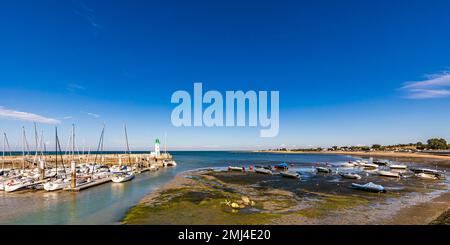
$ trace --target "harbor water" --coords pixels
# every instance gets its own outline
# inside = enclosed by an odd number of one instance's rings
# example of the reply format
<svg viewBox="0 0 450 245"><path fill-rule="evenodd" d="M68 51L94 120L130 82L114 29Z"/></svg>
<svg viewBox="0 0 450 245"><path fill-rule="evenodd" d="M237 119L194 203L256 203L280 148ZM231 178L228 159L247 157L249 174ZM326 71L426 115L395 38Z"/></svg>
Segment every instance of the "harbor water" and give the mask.
<svg viewBox="0 0 450 245"><path fill-rule="evenodd" d="M311 169L314 164L318 162L332 164L356 159L345 155L311 154L279 154L244 152L171 152L178 165L173 167L164 168L154 172L146 172L136 176L134 180L124 183L108 183L78 192L59 191L55 192L35 191L23 191L15 193L0 192L0 224L120 224L120 221L129 209L136 204L145 196L168 182L177 174L186 171L202 168L234 166L245 166L263 164L274 164L282 162L293 164L298 168Z"/></svg>

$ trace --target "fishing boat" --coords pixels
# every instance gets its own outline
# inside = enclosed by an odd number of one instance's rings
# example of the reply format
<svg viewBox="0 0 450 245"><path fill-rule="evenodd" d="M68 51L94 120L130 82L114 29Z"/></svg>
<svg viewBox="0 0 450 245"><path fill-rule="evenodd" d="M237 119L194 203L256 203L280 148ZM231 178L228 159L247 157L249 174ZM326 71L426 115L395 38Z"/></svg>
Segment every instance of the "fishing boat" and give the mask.
<svg viewBox="0 0 450 245"><path fill-rule="evenodd" d="M328 167L322 167L318 166L317 168L316 166L316 170L317 172L330 173L332 172L332 169Z"/></svg>
<svg viewBox="0 0 450 245"><path fill-rule="evenodd" d="M421 172L423 173L419 173L415 174L415 176L421 179L428 180L434 180L438 179L438 176L434 175L436 174L425 173Z"/></svg>
<svg viewBox="0 0 450 245"><path fill-rule="evenodd" d="M390 164L389 166L388 164L389 168L394 169L406 169L407 167L406 165L396 164Z"/></svg>
<svg viewBox="0 0 450 245"><path fill-rule="evenodd" d="M241 171L241 172L245 171L245 168L243 167L229 166L228 169L228 171Z"/></svg>
<svg viewBox="0 0 450 245"><path fill-rule="evenodd" d="M261 168L269 170L272 170L272 166L268 165L269 166L255 165L255 168Z"/></svg>
<svg viewBox="0 0 450 245"><path fill-rule="evenodd" d="M271 170L263 168L255 168L255 173L266 174L272 175L273 174Z"/></svg>
<svg viewBox="0 0 450 245"><path fill-rule="evenodd" d="M288 164L286 163L280 163L282 164L278 164L274 165L274 169L279 170L287 170L288 168Z"/></svg>
<svg viewBox="0 0 450 245"><path fill-rule="evenodd" d="M376 193L382 192L386 192L385 188L383 186L375 184L371 182L368 183L364 184L362 184L352 183L351 187L355 189L360 190L371 192L378 192Z"/></svg>
<svg viewBox="0 0 450 245"><path fill-rule="evenodd" d="M61 178L48 182L44 183L43 188L47 191L52 191L61 190L67 187L69 187L70 183L70 179L66 178Z"/></svg>
<svg viewBox="0 0 450 245"><path fill-rule="evenodd" d="M379 176L390 177L400 178L401 177L399 173L397 172L395 172L387 171L380 170L378 171L377 172Z"/></svg>
<svg viewBox="0 0 450 245"><path fill-rule="evenodd" d="M363 178L359 175L355 173L350 173L340 172L339 175L344 178L351 179L360 179Z"/></svg>
<svg viewBox="0 0 450 245"><path fill-rule="evenodd" d="M124 173L125 172L121 172L117 173L114 173L111 179L113 183L119 183L126 182L132 180L135 176L132 172L128 172Z"/></svg>
<svg viewBox="0 0 450 245"><path fill-rule="evenodd" d="M299 179L300 177L300 175L298 173L294 172L281 172L280 174L282 177L291 178Z"/></svg>

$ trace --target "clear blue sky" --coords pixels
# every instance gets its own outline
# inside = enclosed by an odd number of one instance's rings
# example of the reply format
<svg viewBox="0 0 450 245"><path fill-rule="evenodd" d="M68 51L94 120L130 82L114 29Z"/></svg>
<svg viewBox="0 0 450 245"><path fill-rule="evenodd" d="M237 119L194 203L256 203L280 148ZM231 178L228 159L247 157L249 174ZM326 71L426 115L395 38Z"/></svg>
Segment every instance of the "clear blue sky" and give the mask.
<svg viewBox="0 0 450 245"><path fill-rule="evenodd" d="M0 2L0 131L7 131L12 146L17 146L22 124L26 127L30 143L32 140L32 123L18 118L41 116L39 127L43 129L48 143L53 144L53 119L57 120L65 144L71 123L76 123L78 144L95 147L103 122L107 123L105 148L120 149L124 146L122 123L127 122L132 149L148 149L156 137L163 138L167 131L169 149L244 149L278 147L298 147L380 143L389 144L423 141L431 137L443 137L450 140L450 44L450 1L347 1L146 1L12 0ZM280 134L274 138L259 138L259 128L174 128L169 119L174 105L169 102L173 92L180 89L192 91L194 82L203 82L204 90L280 90Z"/></svg>

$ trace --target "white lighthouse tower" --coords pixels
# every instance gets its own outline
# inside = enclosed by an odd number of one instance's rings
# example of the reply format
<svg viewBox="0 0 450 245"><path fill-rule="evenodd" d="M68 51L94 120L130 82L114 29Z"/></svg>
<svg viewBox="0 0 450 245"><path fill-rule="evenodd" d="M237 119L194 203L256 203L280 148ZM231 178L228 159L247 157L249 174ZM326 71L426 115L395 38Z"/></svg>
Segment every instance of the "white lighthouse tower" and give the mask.
<svg viewBox="0 0 450 245"><path fill-rule="evenodd" d="M160 141L161 140L157 139L155 141L155 147L154 151L155 153L155 157L159 158L160 156Z"/></svg>

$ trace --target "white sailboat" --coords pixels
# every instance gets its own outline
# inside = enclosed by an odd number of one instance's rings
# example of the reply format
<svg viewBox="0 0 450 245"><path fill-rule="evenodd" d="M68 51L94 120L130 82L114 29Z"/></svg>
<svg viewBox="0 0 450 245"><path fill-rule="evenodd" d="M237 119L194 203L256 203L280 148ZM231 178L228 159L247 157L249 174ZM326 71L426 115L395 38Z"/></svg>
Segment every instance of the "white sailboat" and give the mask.
<svg viewBox="0 0 450 245"><path fill-rule="evenodd" d="M133 179L134 179L135 176L133 172L126 172L122 173L114 173L111 179L114 183L120 183L129 181Z"/></svg>

